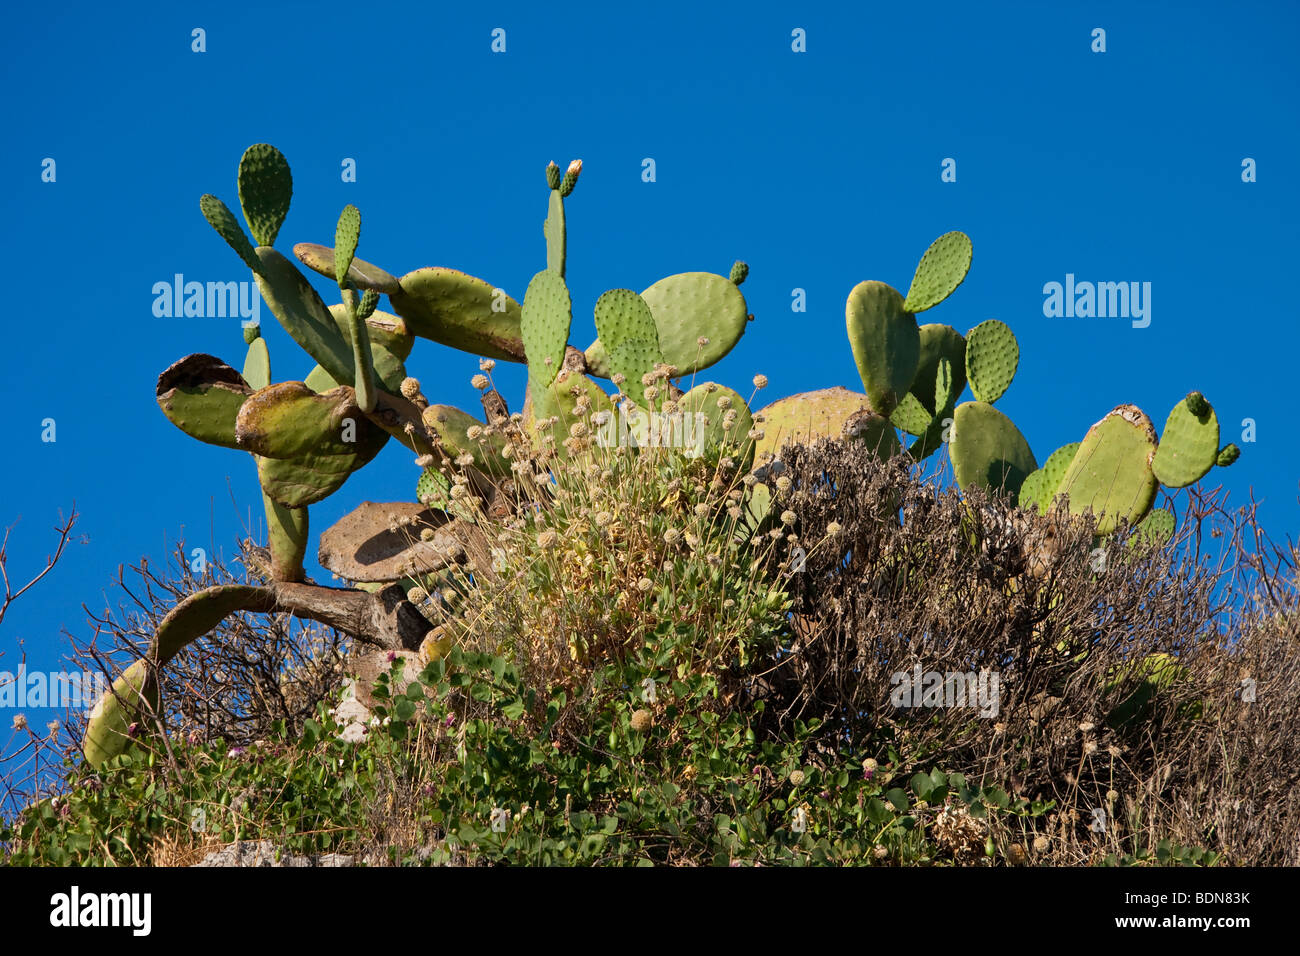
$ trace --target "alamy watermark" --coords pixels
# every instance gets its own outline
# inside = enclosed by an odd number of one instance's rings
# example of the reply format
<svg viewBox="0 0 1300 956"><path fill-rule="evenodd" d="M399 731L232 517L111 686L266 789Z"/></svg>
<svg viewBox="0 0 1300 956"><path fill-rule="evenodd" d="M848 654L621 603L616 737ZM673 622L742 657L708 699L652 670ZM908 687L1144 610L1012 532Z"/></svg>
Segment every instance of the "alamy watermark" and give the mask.
<svg viewBox="0 0 1300 956"><path fill-rule="evenodd" d="M708 424L707 416L702 412L691 413L677 412L671 413L651 412L620 406L617 413L609 411L598 412L592 419L596 427L594 437L598 447L668 447L682 449L687 457L696 457L703 453Z"/></svg>
<svg viewBox="0 0 1300 956"><path fill-rule="evenodd" d="M891 703L896 707L965 707L978 708L980 718L995 718L999 712L1000 690L1000 674L986 669L976 672L955 672L923 671L918 662L911 672L895 672L891 677Z"/></svg>
<svg viewBox="0 0 1300 956"><path fill-rule="evenodd" d="M109 687L103 674L88 672L46 671L28 671L25 665L20 665L17 672L0 671L0 708L92 708Z"/></svg>
<svg viewBox="0 0 1300 956"><path fill-rule="evenodd" d="M1045 317L1086 318L1131 318L1133 328L1145 328L1150 325L1152 285L1151 281L1139 282L1076 282L1074 273L1067 273L1064 284L1052 280L1043 285L1044 300L1043 313Z"/></svg>
<svg viewBox="0 0 1300 956"><path fill-rule="evenodd" d="M260 325L260 292L252 281L209 282L185 281L184 274L176 273L172 282L160 281L153 284L152 291L154 296L153 313L155 317L164 318L191 317L210 318L241 317L243 327Z"/></svg>

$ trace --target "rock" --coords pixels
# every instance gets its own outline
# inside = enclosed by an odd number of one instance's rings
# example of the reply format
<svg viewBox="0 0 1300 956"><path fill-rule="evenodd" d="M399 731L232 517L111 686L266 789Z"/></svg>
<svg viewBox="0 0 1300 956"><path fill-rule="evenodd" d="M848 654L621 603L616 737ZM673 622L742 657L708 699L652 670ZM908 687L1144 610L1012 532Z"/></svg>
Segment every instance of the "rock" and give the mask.
<svg viewBox="0 0 1300 956"><path fill-rule="evenodd" d="M195 867L349 867L355 865L353 856L333 853L304 856L281 852L278 860L275 846L269 841L238 841L221 849L208 854Z"/></svg>

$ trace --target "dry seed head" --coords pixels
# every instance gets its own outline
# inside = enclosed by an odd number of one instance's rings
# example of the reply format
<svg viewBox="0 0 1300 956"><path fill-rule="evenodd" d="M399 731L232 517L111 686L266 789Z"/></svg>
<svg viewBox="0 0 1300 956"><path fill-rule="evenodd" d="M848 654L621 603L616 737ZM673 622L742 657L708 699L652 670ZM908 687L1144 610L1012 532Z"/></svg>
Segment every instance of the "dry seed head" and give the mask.
<svg viewBox="0 0 1300 956"><path fill-rule="evenodd" d="M838 535L842 532L842 527L838 522L832 521L826 527L826 531L827 535L833 537Z"/></svg>
<svg viewBox="0 0 1300 956"><path fill-rule="evenodd" d="M466 436L470 441L477 441L484 433L484 429L478 425L472 425L467 429Z"/></svg>
<svg viewBox="0 0 1300 956"><path fill-rule="evenodd" d="M403 379L400 385L400 393L409 400L413 400L419 395L421 390L420 383L416 378L408 377Z"/></svg>
<svg viewBox="0 0 1300 956"><path fill-rule="evenodd" d="M792 486L792 480L786 475L782 475L777 478L775 483L778 490L783 493L789 492L789 491Z"/></svg>
<svg viewBox="0 0 1300 956"><path fill-rule="evenodd" d="M695 506L694 511L695 514L700 517L704 517L708 515L710 511L710 509L708 505L704 503L700 503Z"/></svg>
<svg viewBox="0 0 1300 956"><path fill-rule="evenodd" d="M466 467L472 465L475 459L472 453L463 453L454 460L456 464L461 467Z"/></svg>
<svg viewBox="0 0 1300 956"><path fill-rule="evenodd" d="M653 586L653 581L647 577L643 577L638 580L636 587L642 593L648 592Z"/></svg>
<svg viewBox="0 0 1300 956"><path fill-rule="evenodd" d="M421 604L430 598L428 592L422 587L416 586L407 591L407 600L414 604Z"/></svg>
<svg viewBox="0 0 1300 956"><path fill-rule="evenodd" d="M768 377L762 374L754 375L753 384L756 389L762 389L768 386Z"/></svg>
<svg viewBox="0 0 1300 956"><path fill-rule="evenodd" d="M487 358L480 358L479 367L482 372L491 372L495 366L495 360Z"/></svg>
<svg viewBox="0 0 1300 956"><path fill-rule="evenodd" d="M643 733L649 730L652 725L652 715L647 709L639 709L632 714L630 722L633 730L639 733Z"/></svg>
<svg viewBox="0 0 1300 956"><path fill-rule="evenodd" d="M697 345L701 348L708 346L710 341L708 337L704 336L700 336L697 340Z"/></svg>
<svg viewBox="0 0 1300 956"><path fill-rule="evenodd" d="M538 535L537 540L538 547L544 550L552 550L559 544L559 534L553 530L547 530Z"/></svg>
<svg viewBox="0 0 1300 956"><path fill-rule="evenodd" d="M489 385L489 381L486 375L478 374L471 379L471 383L473 387L479 390L485 390Z"/></svg>
<svg viewBox="0 0 1300 956"><path fill-rule="evenodd" d="M781 515L781 522L786 525L789 526L793 525L797 519L797 515L791 510L786 510Z"/></svg>
<svg viewBox="0 0 1300 956"><path fill-rule="evenodd" d="M598 526L603 527L609 525L613 520L613 515L607 511L601 511L596 513L595 518L595 522Z"/></svg>
<svg viewBox="0 0 1300 956"><path fill-rule="evenodd" d="M615 373L611 379L612 383L616 386L622 386L626 381L626 377L621 373Z"/></svg>
<svg viewBox="0 0 1300 956"><path fill-rule="evenodd" d="M669 545L675 545L682 539L682 534L678 529L670 528L663 534L663 540Z"/></svg>
<svg viewBox="0 0 1300 956"><path fill-rule="evenodd" d="M806 776L802 770L796 769L790 773L789 778L790 784L797 787L801 785L805 782Z"/></svg>

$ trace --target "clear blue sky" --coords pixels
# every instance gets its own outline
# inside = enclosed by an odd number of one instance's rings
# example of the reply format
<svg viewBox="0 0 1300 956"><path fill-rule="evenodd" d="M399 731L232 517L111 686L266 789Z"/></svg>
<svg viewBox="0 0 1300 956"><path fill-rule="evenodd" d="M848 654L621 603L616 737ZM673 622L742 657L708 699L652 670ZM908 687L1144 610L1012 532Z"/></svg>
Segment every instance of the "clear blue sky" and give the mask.
<svg viewBox="0 0 1300 956"><path fill-rule="evenodd" d="M1287 2L805 4L323 3L21 4L10 11L4 38L0 219L12 299L4 350L0 525L22 517L10 540L10 576L20 580L44 563L58 511L76 501L87 537L0 623L0 670L15 665L21 639L32 667L52 668L67 648L61 630L86 634L82 602L100 610L119 562L159 561L175 538L230 555L244 516L261 514L250 456L193 442L165 421L153 401L156 374L189 352L209 352L243 365L239 319L154 318L152 286L179 273L198 281L248 280L248 272L199 215L198 196L212 191L236 209L235 166L249 143L273 142L291 161L296 199L277 246L331 241L339 209L354 202L364 213L360 255L399 275L427 264L465 269L521 298L529 278L544 265L545 162L584 159L582 182L569 202L569 279L575 303L574 345L594 338L591 304L607 288L643 288L666 274L751 264L744 290L757 321L711 376L746 391L754 372L770 376L769 399L835 384L860 387L844 329L844 298L857 281L879 278L905 291L920 253L940 233L960 228L974 239L974 268L954 297L923 318L966 330L988 317L1008 322L1022 345L1020 373L999 406L1019 424L1040 460L1122 402L1138 403L1161 427L1170 408L1192 387L1204 391L1244 454L1234 468L1212 472L1240 502L1252 487L1276 538L1297 532L1300 453L1287 423L1296 374L1297 68L1297 5ZM1151 282L1151 320L1045 318L1043 285L1070 274L1079 280ZM315 533L363 500L410 499L416 474L408 454L391 442L379 459L311 513ZM421 341L407 366L434 400L475 409L475 358ZM302 378L313 365L263 310L275 380ZM514 408L523 400L523 368L499 366L498 381ZM341 182L343 158L356 158L358 182ZM793 289L806 289L807 313L791 313ZM941 161L956 159L957 182L941 182ZM1255 419L1257 442L1241 443L1242 419ZM1243 158L1256 160L1258 182L1242 183ZM57 442L40 441L44 418L57 420ZM193 28L205 29L207 53L191 52ZM41 182L44 158L56 160L57 182ZM496 27L506 30L506 53L490 51ZM644 158L655 159L657 182L641 181ZM806 30L806 53L791 51L794 29ZM1097 27L1106 30L1106 53L1091 52Z"/></svg>

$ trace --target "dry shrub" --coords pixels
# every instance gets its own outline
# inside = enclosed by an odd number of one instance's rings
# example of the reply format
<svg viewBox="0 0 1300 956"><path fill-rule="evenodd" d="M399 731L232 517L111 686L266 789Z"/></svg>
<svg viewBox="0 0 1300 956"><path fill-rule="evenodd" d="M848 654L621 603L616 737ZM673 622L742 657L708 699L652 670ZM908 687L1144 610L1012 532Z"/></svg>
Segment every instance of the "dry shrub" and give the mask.
<svg viewBox="0 0 1300 956"><path fill-rule="evenodd" d="M1300 772L1294 728L1300 719L1300 643L1296 642L1295 589L1279 586L1277 570L1263 574L1275 613L1243 615L1243 595L1215 586L1242 562L1240 525L1225 540L1217 566L1200 555L1201 520L1186 520L1171 547L1147 548L1127 530L1094 542L1091 519L1032 515L978 489L960 494L914 477L903 457L882 464L858 445L827 441L783 450L772 511L794 510L805 555L792 554L778 567L794 600L793 641L755 684L753 694L767 699L768 733L779 734L795 719L825 721L827 746L851 745L876 758L894 751L898 776L933 766L1014 790L1013 795L1057 801L1048 837L1054 863L1095 862L1108 853L1135 853L1161 838L1220 851L1230 863L1285 864L1300 862ZM996 715L983 718L972 706L896 706L890 699L899 677L918 666L922 672L993 673L999 677ZM1156 654L1167 655L1153 685L1142 662ZM1256 680L1256 703L1242 701L1242 679ZM1105 812L1106 832L1094 832L1095 808Z"/></svg>
<svg viewBox="0 0 1300 956"><path fill-rule="evenodd" d="M229 616L205 636L189 645L160 671L161 721L169 732L179 732L199 742L223 737L232 747L274 738L276 721L283 721L288 733L296 736L317 705L340 686L350 638L341 632L315 623L296 620L289 613L265 614L242 612ZM86 609L94 633L87 643L73 638L74 656L84 668L104 674L108 685L134 660L145 653L163 617L182 599L214 584L261 582L255 570L235 575L220 559L209 559L203 572L193 570L184 543L177 543L170 565L158 571L145 560L132 567L133 582L119 569L117 586L128 600L97 615ZM245 543L240 559L248 568L258 568L258 550ZM84 717L75 734L84 733Z"/></svg>

